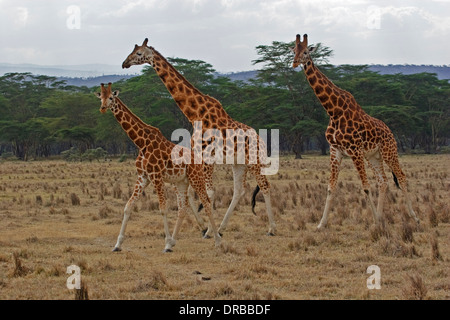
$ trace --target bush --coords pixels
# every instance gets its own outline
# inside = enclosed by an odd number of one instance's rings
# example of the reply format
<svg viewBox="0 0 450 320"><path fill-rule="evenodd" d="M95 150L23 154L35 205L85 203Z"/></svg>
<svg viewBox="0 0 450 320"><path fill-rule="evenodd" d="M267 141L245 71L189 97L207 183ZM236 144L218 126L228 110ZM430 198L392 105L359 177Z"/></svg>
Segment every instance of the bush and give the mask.
<svg viewBox="0 0 450 320"><path fill-rule="evenodd" d="M118 162L121 163L125 161L126 161L127 157L127 155L126 154L122 154L119 159Z"/></svg>
<svg viewBox="0 0 450 320"><path fill-rule="evenodd" d="M10 160L8 161L18 160L18 158L11 152L5 152L1 154L1 159L4 160Z"/></svg>
<svg viewBox="0 0 450 320"><path fill-rule="evenodd" d="M78 149L74 147L73 147L68 150L64 151L63 151L60 153L63 159L69 162L81 161L81 155Z"/></svg>
<svg viewBox="0 0 450 320"><path fill-rule="evenodd" d="M100 159L105 158L107 154L107 151L100 147L95 149L90 149L86 150L82 155L81 152L75 147L73 147L68 150L60 152L63 159L69 162L84 161L88 160L87 161L91 162L94 160L100 161Z"/></svg>
<svg viewBox="0 0 450 320"><path fill-rule="evenodd" d="M94 160L100 161L100 159L105 158L107 154L107 153L103 148L99 147L100 148L93 149L89 149L81 156L82 160L87 160L90 162L92 162Z"/></svg>

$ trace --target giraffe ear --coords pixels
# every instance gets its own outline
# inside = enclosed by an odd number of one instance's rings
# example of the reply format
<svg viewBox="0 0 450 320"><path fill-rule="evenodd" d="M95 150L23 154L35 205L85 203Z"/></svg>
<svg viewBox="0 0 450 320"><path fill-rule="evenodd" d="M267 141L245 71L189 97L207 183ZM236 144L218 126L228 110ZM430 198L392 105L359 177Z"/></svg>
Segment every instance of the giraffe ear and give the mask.
<svg viewBox="0 0 450 320"><path fill-rule="evenodd" d="M119 95L119 90L118 92L117 90L113 92L113 96L116 97Z"/></svg>
<svg viewBox="0 0 450 320"><path fill-rule="evenodd" d="M101 98L101 94L102 93L98 92L93 93L96 95L94 96L98 96L96 97Z"/></svg>
<svg viewBox="0 0 450 320"><path fill-rule="evenodd" d="M317 47L316 46L312 47L314 46L310 46L308 49L308 50L310 54L315 52L317 49Z"/></svg>

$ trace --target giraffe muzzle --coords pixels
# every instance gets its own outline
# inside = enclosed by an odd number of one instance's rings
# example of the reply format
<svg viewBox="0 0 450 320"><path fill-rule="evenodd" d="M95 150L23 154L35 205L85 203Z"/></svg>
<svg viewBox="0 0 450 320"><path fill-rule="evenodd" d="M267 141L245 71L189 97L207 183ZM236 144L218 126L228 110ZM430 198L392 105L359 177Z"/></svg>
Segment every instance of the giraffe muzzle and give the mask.
<svg viewBox="0 0 450 320"><path fill-rule="evenodd" d="M125 69L126 68L130 68L130 65L128 61L126 59L122 64L122 68Z"/></svg>

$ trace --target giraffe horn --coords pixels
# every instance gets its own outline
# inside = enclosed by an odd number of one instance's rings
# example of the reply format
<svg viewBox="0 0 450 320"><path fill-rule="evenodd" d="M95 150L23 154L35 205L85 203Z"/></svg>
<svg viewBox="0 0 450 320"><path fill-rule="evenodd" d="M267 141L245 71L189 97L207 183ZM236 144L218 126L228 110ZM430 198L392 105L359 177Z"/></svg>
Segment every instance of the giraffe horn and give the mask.
<svg viewBox="0 0 450 320"><path fill-rule="evenodd" d="M144 42L143 42L142 46L147 46L148 40L148 38L145 38Z"/></svg>
<svg viewBox="0 0 450 320"><path fill-rule="evenodd" d="M308 43L308 35L306 34L303 35L303 39L302 43L305 44L306 47Z"/></svg>
<svg viewBox="0 0 450 320"><path fill-rule="evenodd" d="M296 37L296 44L299 44L300 42L300 34L297 34Z"/></svg>

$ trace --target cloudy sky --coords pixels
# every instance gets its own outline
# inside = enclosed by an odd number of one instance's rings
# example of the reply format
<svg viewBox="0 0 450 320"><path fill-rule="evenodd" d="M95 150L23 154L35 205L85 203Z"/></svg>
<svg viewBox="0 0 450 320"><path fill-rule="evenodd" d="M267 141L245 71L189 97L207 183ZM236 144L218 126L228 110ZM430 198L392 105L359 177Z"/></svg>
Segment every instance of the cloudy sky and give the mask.
<svg viewBox="0 0 450 320"><path fill-rule="evenodd" d="M63 65L96 64L120 65L136 43L141 44L145 37L149 37L149 44L166 56L202 60L211 64L219 72L231 72L257 69L251 61L257 57L255 47L262 44L270 44L273 40L286 42L294 40L297 33L308 33L310 43L321 42L334 50L332 64L450 64L450 0L380 0L376 1L364 0L147 0L90 0L86 1L46 0L0 0L0 63L28 63L44 65Z"/></svg>

